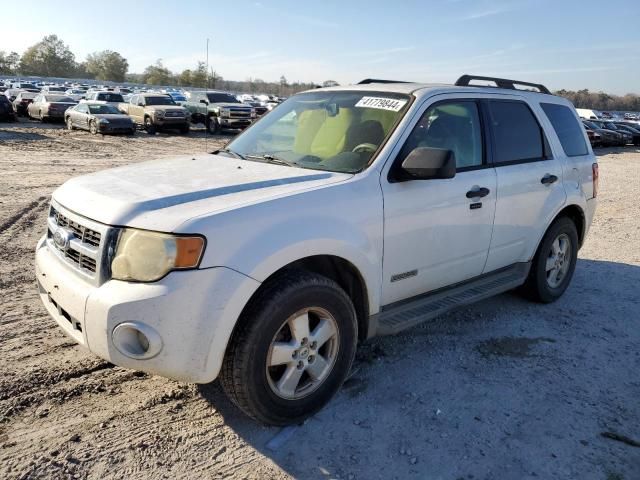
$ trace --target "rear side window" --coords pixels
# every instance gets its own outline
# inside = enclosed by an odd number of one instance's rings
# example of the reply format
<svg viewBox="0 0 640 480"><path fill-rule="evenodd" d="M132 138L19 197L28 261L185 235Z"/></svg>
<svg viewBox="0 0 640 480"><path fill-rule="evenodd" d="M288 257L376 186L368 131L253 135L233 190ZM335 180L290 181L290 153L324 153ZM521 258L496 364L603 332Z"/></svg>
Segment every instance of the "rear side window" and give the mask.
<svg viewBox="0 0 640 480"><path fill-rule="evenodd" d="M505 163L532 160L539 160L545 158L545 152L542 129L530 109L524 102L514 101L489 101L489 112L494 138L494 163Z"/></svg>
<svg viewBox="0 0 640 480"><path fill-rule="evenodd" d="M540 103L541 107L549 119L556 133L567 156L577 156L586 155L588 152L582 129L570 108L562 105L546 103Z"/></svg>

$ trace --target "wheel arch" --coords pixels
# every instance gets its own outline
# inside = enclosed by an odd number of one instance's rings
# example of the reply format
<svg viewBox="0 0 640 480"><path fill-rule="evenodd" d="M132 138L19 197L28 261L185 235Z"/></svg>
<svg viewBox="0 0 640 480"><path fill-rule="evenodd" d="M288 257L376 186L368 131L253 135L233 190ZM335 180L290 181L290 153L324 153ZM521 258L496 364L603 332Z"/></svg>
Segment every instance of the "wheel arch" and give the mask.
<svg viewBox="0 0 640 480"><path fill-rule="evenodd" d="M340 256L327 254L318 255L312 255L295 260L279 268L270 274L253 294L243 309L243 313L260 292L269 284L277 280L279 276L289 271L296 270L302 270L326 277L336 282L346 293L353 303L356 311L358 326L358 340L365 340L368 334L370 309L369 304L369 293L364 277L358 268L350 261Z"/></svg>
<svg viewBox="0 0 640 480"><path fill-rule="evenodd" d="M584 211L580 206L575 204L572 204L565 207L555 216L553 220L549 225L549 226L559 218L562 217L567 217L573 221L577 229L578 235L579 248L581 248L585 237L586 223L586 217Z"/></svg>

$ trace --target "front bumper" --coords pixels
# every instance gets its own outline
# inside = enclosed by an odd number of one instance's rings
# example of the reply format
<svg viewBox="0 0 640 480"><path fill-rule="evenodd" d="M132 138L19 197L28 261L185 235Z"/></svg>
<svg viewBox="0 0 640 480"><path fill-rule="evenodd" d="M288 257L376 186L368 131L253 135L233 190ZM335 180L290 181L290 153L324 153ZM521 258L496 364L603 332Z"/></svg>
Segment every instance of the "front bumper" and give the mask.
<svg viewBox="0 0 640 480"><path fill-rule="evenodd" d="M189 121L188 117L154 117L154 122L157 126L162 127L173 127L177 128L185 125L189 125Z"/></svg>
<svg viewBox="0 0 640 480"><path fill-rule="evenodd" d="M133 123L127 124L107 124L99 123L98 128L101 133L131 133L135 131L135 126Z"/></svg>
<svg viewBox="0 0 640 480"><path fill-rule="evenodd" d="M251 125L252 120L248 119L239 119L220 117L219 119L219 123L222 128L226 128L243 129Z"/></svg>
<svg viewBox="0 0 640 480"><path fill-rule="evenodd" d="M45 308L67 335L100 357L117 365L187 382L206 383L215 379L220 369L227 343L237 319L248 300L258 287L259 282L228 268L220 267L171 273L156 283L138 283L110 280L97 287L86 282L49 250L43 238L38 244L36 252L36 275L40 296ZM152 357L141 358L125 353L114 338L114 330L119 326L133 323L142 325L159 339Z"/></svg>

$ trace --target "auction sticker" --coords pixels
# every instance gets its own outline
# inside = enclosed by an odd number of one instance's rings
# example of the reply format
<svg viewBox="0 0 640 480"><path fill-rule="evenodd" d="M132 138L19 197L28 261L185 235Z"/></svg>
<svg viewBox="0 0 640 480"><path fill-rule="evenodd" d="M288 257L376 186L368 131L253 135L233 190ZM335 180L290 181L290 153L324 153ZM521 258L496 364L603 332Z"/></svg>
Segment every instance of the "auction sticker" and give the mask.
<svg viewBox="0 0 640 480"><path fill-rule="evenodd" d="M356 103L355 107L366 108L370 108L386 110L397 112L407 103L407 100L397 99L378 97L371 97L365 96Z"/></svg>

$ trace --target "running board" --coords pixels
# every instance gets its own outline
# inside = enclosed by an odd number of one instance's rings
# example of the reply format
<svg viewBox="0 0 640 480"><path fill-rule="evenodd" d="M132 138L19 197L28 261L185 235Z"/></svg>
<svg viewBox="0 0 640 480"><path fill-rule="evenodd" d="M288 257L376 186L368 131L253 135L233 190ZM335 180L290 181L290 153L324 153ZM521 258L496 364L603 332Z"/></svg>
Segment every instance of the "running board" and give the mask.
<svg viewBox="0 0 640 480"><path fill-rule="evenodd" d="M530 268L530 263L518 263L509 267L442 289L408 300L400 301L383 308L380 313L370 318L371 325L375 328L375 335L391 335L441 315L462 306L477 302L520 286L525 282Z"/></svg>

